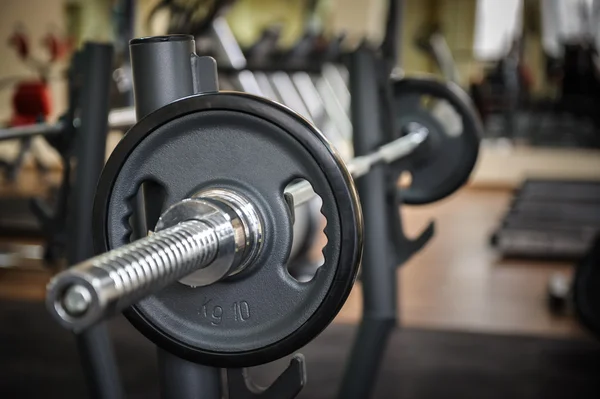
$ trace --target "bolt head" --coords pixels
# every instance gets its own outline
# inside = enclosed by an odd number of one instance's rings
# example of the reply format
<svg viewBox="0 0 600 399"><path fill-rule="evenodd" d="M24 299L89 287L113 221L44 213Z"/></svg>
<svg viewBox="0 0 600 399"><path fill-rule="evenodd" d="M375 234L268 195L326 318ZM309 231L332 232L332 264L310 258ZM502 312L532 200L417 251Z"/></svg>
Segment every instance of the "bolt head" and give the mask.
<svg viewBox="0 0 600 399"><path fill-rule="evenodd" d="M71 316L80 316L84 314L89 308L91 304L92 297L88 289L81 285L74 285L66 290L62 300L62 304L65 311Z"/></svg>

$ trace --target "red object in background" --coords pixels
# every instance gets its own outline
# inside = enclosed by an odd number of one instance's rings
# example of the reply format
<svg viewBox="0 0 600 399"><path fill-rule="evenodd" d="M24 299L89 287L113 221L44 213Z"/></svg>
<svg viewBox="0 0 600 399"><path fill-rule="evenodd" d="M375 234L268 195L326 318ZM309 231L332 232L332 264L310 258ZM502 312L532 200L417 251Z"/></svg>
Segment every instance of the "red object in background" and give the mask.
<svg viewBox="0 0 600 399"><path fill-rule="evenodd" d="M10 37L8 43L16 49L18 54L21 59L27 59L29 56L29 44L27 36L21 31L17 29Z"/></svg>
<svg viewBox="0 0 600 399"><path fill-rule="evenodd" d="M52 33L48 33L43 39L43 43L48 50L50 57L50 62L55 62L64 57L68 53L69 49L69 44L67 40L62 40Z"/></svg>
<svg viewBox="0 0 600 399"><path fill-rule="evenodd" d="M42 43L46 48L50 56L49 62L43 62L32 58L30 53L29 40L22 25L17 25L13 33L9 38L8 44L15 48L19 57L29 66L33 66L40 76L40 80L22 81L15 86L14 93L12 98L13 114L9 123L12 126L20 126L38 123L42 120L46 120L51 112L51 97L47 82L47 74L51 65L55 62L64 57L69 52L70 46L69 40L62 40L55 32L50 32L43 38Z"/></svg>
<svg viewBox="0 0 600 399"><path fill-rule="evenodd" d="M14 114L10 123L11 126L19 126L37 123L41 119L45 120L49 115L51 111L51 98L48 85L40 81L20 82L16 87L12 100Z"/></svg>

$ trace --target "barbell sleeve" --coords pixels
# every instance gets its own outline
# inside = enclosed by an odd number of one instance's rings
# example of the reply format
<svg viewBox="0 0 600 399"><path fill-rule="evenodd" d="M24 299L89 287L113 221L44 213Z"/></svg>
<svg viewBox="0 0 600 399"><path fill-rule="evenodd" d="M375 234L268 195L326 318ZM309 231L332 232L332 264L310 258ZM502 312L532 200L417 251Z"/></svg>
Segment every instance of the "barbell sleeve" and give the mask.
<svg viewBox="0 0 600 399"><path fill-rule="evenodd" d="M156 291L199 268L209 265L217 256L219 245L214 228L200 221L191 220L90 259L78 264L56 276L51 282L48 291L48 304L52 313L58 317L62 324L76 331L80 331L121 311L149 293Z"/></svg>
<svg viewBox="0 0 600 399"><path fill-rule="evenodd" d="M63 327L80 332L102 320L113 316L145 297L198 270L208 270L206 285L238 272L255 258L262 243L260 219L251 203L236 201L243 197L237 194L216 189L214 194L208 193L202 197L194 197L175 204L162 215L156 232L148 236L80 263L54 276L48 284L46 302L48 309Z"/></svg>

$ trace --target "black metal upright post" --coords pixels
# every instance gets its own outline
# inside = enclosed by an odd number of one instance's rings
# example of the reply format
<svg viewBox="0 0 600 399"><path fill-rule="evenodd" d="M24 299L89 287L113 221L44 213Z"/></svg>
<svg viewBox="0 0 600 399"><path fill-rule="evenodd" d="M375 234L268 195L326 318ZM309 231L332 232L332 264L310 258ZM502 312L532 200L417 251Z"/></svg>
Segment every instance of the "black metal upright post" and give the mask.
<svg viewBox="0 0 600 399"><path fill-rule="evenodd" d="M368 398L374 385L388 337L396 322L397 302L397 291L395 259L390 243L391 219L387 212L390 178L386 164L373 167L367 175L357 180L357 185L361 200L364 219L364 248L361 272L363 299L363 316L344 376L338 398L346 399L361 399ZM354 148L355 156L361 156L372 152L386 142L387 136L382 128L381 100L378 77L380 72L375 52L364 47L354 52L350 57L349 69Z"/></svg>
<svg viewBox="0 0 600 399"><path fill-rule="evenodd" d="M118 21L116 24L117 32L115 42L117 57L120 57L121 68L122 68L125 75L125 79L131 79L131 63L128 42L134 37L136 14L136 0L122 0L115 5L117 16ZM125 102L119 106L134 106L134 100L133 91L132 88L126 91L127 97L121 100Z"/></svg>
<svg viewBox="0 0 600 399"><path fill-rule="evenodd" d="M416 240L407 239L402 230L400 216L398 212L399 200L396 184L397 176L385 165L373 167L368 174L357 181L357 186L361 199L365 227L362 272L363 314L338 395L339 399L364 399L370 397L375 386L377 376L390 334L397 323L398 316L397 267L423 246L433 236L433 225L429 225ZM400 44L403 9L403 0L389 0L385 37L378 55L375 50L362 46L350 56L349 67L354 152L357 157L371 152L394 137L393 109L391 109L391 94L388 81L391 73L401 60L401 48Z"/></svg>
<svg viewBox="0 0 600 399"><path fill-rule="evenodd" d="M158 349L158 358L161 393L161 398L178 399L196 399L200 398L215 399L221 399L221 370L217 368L205 366L190 362L180 358L164 350Z"/></svg>
<svg viewBox="0 0 600 399"><path fill-rule="evenodd" d="M130 45L136 113L139 120L153 111L175 100L200 92L217 90L216 73L203 76L199 73L202 68L216 68L215 65L205 65L201 67L197 64L211 62L195 56L195 42L192 36L184 35L172 35L170 36L153 37L131 40ZM158 358L161 389L161 397L165 399L221 399L221 386L220 369L205 366L193 363L158 349Z"/></svg>
<svg viewBox="0 0 600 399"><path fill-rule="evenodd" d="M390 62L392 68L401 63L401 32L403 12L403 0L389 0L388 10L384 40L381 45L381 52L384 59Z"/></svg>
<svg viewBox="0 0 600 399"><path fill-rule="evenodd" d="M81 122L75 144L75 153L77 164L75 172L75 180L70 201L70 216L68 225L67 258L69 264L76 264L94 255L92 240L92 210L97 183L103 167L108 126L109 100L109 92L113 53L113 47L107 44L87 43L82 54L81 94L79 98L80 104L80 118ZM98 399L120 399L124 395L106 326L101 324L76 336L77 344L91 397Z"/></svg>
<svg viewBox="0 0 600 399"><path fill-rule="evenodd" d="M136 39L130 40L130 51L134 89L135 108L138 120L155 110L175 100L194 94L194 79L191 64L191 57L195 52L195 42L192 36L184 35L173 35Z"/></svg>

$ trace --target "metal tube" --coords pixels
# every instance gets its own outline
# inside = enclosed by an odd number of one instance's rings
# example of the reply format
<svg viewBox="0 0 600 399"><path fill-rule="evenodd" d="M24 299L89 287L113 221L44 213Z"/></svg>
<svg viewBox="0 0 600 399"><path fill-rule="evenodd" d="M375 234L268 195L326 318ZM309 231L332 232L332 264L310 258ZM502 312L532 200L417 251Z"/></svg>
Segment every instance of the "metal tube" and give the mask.
<svg viewBox="0 0 600 399"><path fill-rule="evenodd" d="M395 321L388 318L373 317L364 315L355 337L355 344L352 349L350 361L346 370L341 388L337 398L355 398L368 399L376 380L382 356L386 349L389 337L391 332L395 326ZM360 377L356 379L349 378L357 376L360 371ZM359 358L361 363L356 363Z"/></svg>
<svg viewBox="0 0 600 399"><path fill-rule="evenodd" d="M237 193L223 189L213 189L202 192L202 196L196 196L177 203L167 209L160 217L154 233L131 243L84 261L57 275L49 282L47 293L47 305L50 313L65 327L79 332L118 313L145 297L186 276L181 282L195 287L209 285L242 270L254 261L262 245L262 222L254 206Z"/></svg>
<svg viewBox="0 0 600 399"><path fill-rule="evenodd" d="M68 260L71 265L88 258L94 254L92 239L89 233L91 229L91 218L96 186L104 164L106 140L108 128L109 93L112 64L112 45L88 44L84 51L84 61L86 65L82 86L79 133L76 139L76 153L77 163L72 201L70 213L72 217L70 223L71 229L70 250L68 254Z"/></svg>
<svg viewBox="0 0 600 399"><path fill-rule="evenodd" d="M440 67L443 76L447 81L457 83L455 84L460 84L460 75L451 51L445 38L441 33L435 33L430 36L429 42L434 56Z"/></svg>
<svg viewBox="0 0 600 399"><path fill-rule="evenodd" d="M316 78L315 86L324 103L326 113L332 121L333 121L339 132L345 140L351 140L353 128L352 123L347 113L347 109L345 105L340 102L344 100L343 96L340 97L338 92L331 86L330 82L327 78L328 70L331 67L326 65L323 69L323 76ZM335 68L333 65L331 68Z"/></svg>
<svg viewBox="0 0 600 399"><path fill-rule="evenodd" d="M353 178L357 179L369 173L372 168L381 163L389 164L399 160L413 153L427 138L429 134L428 130L423 126L417 123L411 123L406 127L411 131L408 134L380 147L365 155L356 157L348 162L346 165ZM311 185L306 180L292 185L285 189L285 193L292 195L294 206L297 207L307 202L314 197Z"/></svg>
<svg viewBox="0 0 600 399"><path fill-rule="evenodd" d="M202 221L190 220L106 253L92 258L72 267L53 278L48 289L48 308L64 327L79 331L119 313L144 297L185 276L198 269L211 264L217 256L219 245L216 230Z"/></svg>
<svg viewBox="0 0 600 399"><path fill-rule="evenodd" d="M48 136L57 135L63 133L66 127L64 122L60 121L53 124L47 123L39 123L23 126L19 126L0 129L0 141L15 139L22 139L35 136ZM131 107L125 107L111 110L108 115L108 127L112 129L125 129L134 125L136 122L135 108ZM76 126L82 122L80 118L73 122Z"/></svg>
<svg viewBox="0 0 600 399"><path fill-rule="evenodd" d="M199 67L191 68L191 57L195 57L195 43L192 36L183 37L179 36L179 41L167 38L163 38L159 43L156 38L134 40L130 42L130 48L132 63L132 73L134 77L134 86L136 113L139 119L145 115L173 101L196 93L202 88L194 86L199 82ZM194 382L185 374L179 373L175 363L171 362L160 362L159 366L161 374L169 377L169 384L182 386L182 391L185 387L194 388ZM206 367L197 370L195 378L209 386L220 385L219 370ZM199 399L220 399L221 395L216 391L207 390L195 396ZM178 395L170 395L168 390L164 390L164 398L178 398ZM216 69L212 71L215 88L217 84Z"/></svg>
<svg viewBox="0 0 600 399"><path fill-rule="evenodd" d="M171 399L221 398L221 373L220 369L197 364L177 357L159 348L158 353L159 375L161 389L161 398Z"/></svg>
<svg viewBox="0 0 600 399"><path fill-rule="evenodd" d="M108 124L111 129L126 129L134 125L137 121L135 107L125 107L123 108L117 108L110 111L108 117Z"/></svg>
<svg viewBox="0 0 600 399"><path fill-rule="evenodd" d="M402 27L403 7L404 0L390 0L388 4L386 27L383 41L381 45L381 51L384 59L390 63L390 67L392 68L401 63L401 53L400 48Z"/></svg>
<svg viewBox="0 0 600 399"><path fill-rule="evenodd" d="M325 105L322 98L309 74L305 72L297 72L291 75L291 77L298 92L304 102L309 113L316 127L320 129L328 139L330 139L336 148L341 154L344 160L350 158L352 153L351 144L339 131L333 120L329 118L325 110Z"/></svg>
<svg viewBox="0 0 600 399"><path fill-rule="evenodd" d="M0 141L15 139L22 139L35 136L51 136L60 134L64 132L66 127L63 121L59 121L53 124L47 123L38 123L24 126L20 126L5 128L0 128ZM131 107L125 107L111 110L108 115L108 127L112 129L126 129L134 125L136 122L135 108ZM76 125L81 123L81 119L76 119L74 123Z"/></svg>
<svg viewBox="0 0 600 399"><path fill-rule="evenodd" d="M49 136L59 134L64 130L65 126L60 122L55 124L39 123L30 125L6 128L0 129L0 141L14 139L21 139L38 135Z"/></svg>
<svg viewBox="0 0 600 399"><path fill-rule="evenodd" d="M216 49L218 59L226 61L232 69L241 70L246 67L247 61L236 39L231 30L227 21L224 17L219 17L214 19L211 26L213 34L216 40L215 42L218 46Z"/></svg>
<svg viewBox="0 0 600 399"><path fill-rule="evenodd" d="M130 47L133 76L136 113L138 121L151 112L175 100L194 94L194 82L193 71L191 67L191 57L195 52L195 41L191 35L171 35L134 39L130 41Z"/></svg>
<svg viewBox="0 0 600 399"><path fill-rule="evenodd" d="M277 95L267 76L264 72L248 72L252 73L259 87L259 91L255 94L263 96L273 101L280 102L282 101Z"/></svg>
<svg viewBox="0 0 600 399"><path fill-rule="evenodd" d="M81 361L83 370L87 383L88 390L91 398L96 399L121 399L125 397L119 375L117 366L107 328L105 324L101 324L89 329L84 333L76 336L76 344Z"/></svg>
<svg viewBox="0 0 600 399"><path fill-rule="evenodd" d="M365 227L362 270L363 304L363 318L344 375L338 397L345 399L361 399L368 398L373 388L387 339L396 319L397 288L396 271L390 245L390 215L383 211L388 209L387 197L390 185L387 168L382 165L376 165L371 168L367 178L359 179L357 185L361 200ZM379 82L377 76L376 56L369 50L362 48L352 54L350 61L351 112L354 131L353 138L356 155L369 154L377 148L381 142L385 142L386 136L381 126Z"/></svg>
<svg viewBox="0 0 600 399"><path fill-rule="evenodd" d="M326 81L328 86L333 90L342 110L348 114L350 106L350 93L348 89L347 77L348 73L344 66L327 63L322 67L322 78Z"/></svg>
<svg viewBox="0 0 600 399"><path fill-rule="evenodd" d="M77 161L76 174L70 205L67 258L70 265L91 257L94 253L90 234L92 211L96 185L104 163L109 102L109 92L112 67L113 49L111 45L92 43L87 43L83 51L83 79L80 116L81 120L80 133L76 139L75 154ZM76 336L77 343L87 380L87 385L92 398L101 399L119 399L124 396L113 351L109 341L107 329L104 325L99 325Z"/></svg>

